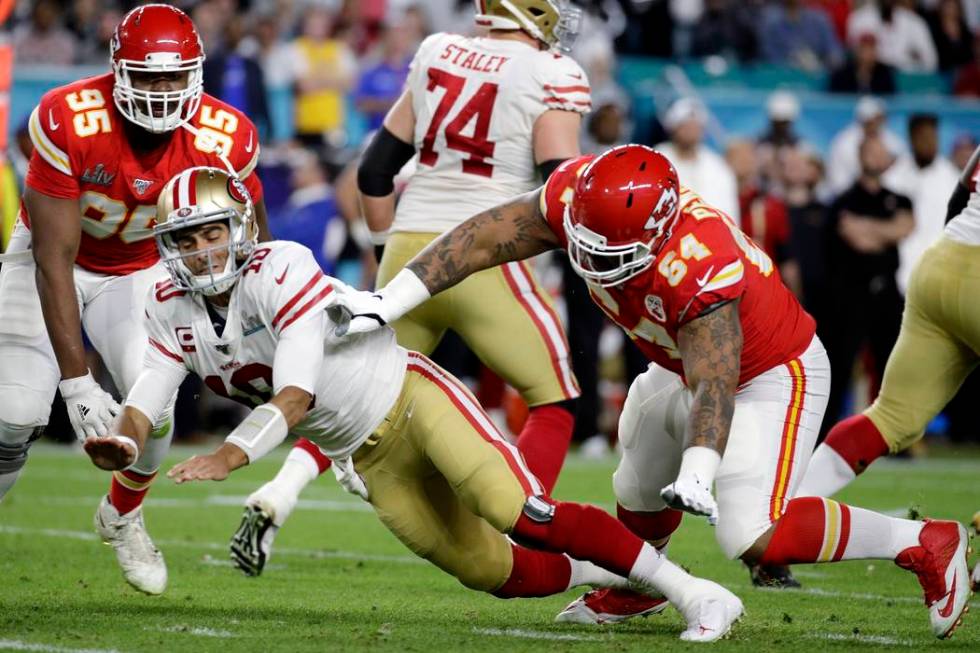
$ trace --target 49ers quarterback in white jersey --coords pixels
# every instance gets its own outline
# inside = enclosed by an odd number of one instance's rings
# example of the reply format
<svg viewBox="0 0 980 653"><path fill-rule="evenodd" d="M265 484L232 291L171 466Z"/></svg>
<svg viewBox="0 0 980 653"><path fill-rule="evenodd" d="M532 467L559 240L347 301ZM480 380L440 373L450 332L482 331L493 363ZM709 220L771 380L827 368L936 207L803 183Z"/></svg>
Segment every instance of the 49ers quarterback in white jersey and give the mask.
<svg viewBox="0 0 980 653"><path fill-rule="evenodd" d="M412 62L406 88L411 92L415 123L413 143L418 152L418 167L400 198L392 231L441 233L459 224L466 217L537 187L541 183L535 164L532 139L535 120L546 111L556 109L586 114L591 108L590 90L585 73L575 61L552 50L541 50L525 42L437 33L424 40Z"/></svg>
<svg viewBox="0 0 980 653"><path fill-rule="evenodd" d="M265 242L257 249L233 291L221 335L217 334L201 294L177 290L170 280L158 282L146 300L149 343L143 373L125 402L154 420L189 371L198 375L212 391L253 408L264 403L285 386L295 386L315 396L306 417L291 432L311 439L331 458L348 458L382 422L400 392L407 362L407 352L394 344L394 332L387 328L360 338L336 339L323 312L334 300L344 284L323 274L309 249L290 241ZM277 354L277 345L285 332L311 329L324 340L323 366L312 370L307 361L289 359Z"/></svg>

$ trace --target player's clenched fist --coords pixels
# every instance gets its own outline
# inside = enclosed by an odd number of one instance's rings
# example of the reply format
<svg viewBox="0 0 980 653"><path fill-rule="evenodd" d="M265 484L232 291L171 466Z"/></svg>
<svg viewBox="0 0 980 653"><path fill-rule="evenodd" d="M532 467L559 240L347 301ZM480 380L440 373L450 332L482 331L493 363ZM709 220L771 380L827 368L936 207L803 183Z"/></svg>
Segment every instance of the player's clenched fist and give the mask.
<svg viewBox="0 0 980 653"><path fill-rule="evenodd" d="M109 393L102 389L89 372L84 376L61 380L59 388L66 405L71 424L78 440L83 442L89 437L103 437L107 435L113 418L120 413L120 406Z"/></svg>

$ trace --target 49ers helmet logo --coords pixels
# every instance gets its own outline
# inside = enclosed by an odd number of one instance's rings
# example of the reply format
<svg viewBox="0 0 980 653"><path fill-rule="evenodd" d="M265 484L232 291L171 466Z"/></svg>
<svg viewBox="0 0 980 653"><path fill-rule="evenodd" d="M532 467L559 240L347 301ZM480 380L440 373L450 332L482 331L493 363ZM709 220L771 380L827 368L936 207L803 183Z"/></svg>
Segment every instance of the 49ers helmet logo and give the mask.
<svg viewBox="0 0 980 653"><path fill-rule="evenodd" d="M229 195L236 201L242 204L248 203L249 194L240 180L234 177L228 177L227 190Z"/></svg>

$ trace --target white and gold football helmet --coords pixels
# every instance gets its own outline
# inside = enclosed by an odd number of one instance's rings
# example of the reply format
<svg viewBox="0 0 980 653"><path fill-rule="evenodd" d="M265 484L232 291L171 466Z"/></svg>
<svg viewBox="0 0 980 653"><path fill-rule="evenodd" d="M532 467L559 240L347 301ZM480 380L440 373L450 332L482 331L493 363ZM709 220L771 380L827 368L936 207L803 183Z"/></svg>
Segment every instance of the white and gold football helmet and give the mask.
<svg viewBox="0 0 980 653"><path fill-rule="evenodd" d="M248 264L258 240L258 229L250 194L238 178L221 169L212 167L194 167L183 171L171 179L160 193L157 205L157 222L153 231L161 258L176 288L211 296L221 294L231 288ZM208 274L194 275L185 263L177 242L177 235L183 230L216 221L225 221L229 229L229 242L205 250L210 260L215 252L226 249L228 254L224 269L216 273L210 264Z"/></svg>
<svg viewBox="0 0 980 653"><path fill-rule="evenodd" d="M475 21L478 25L489 29L512 30L522 30L544 43L550 48L557 48L567 52L571 47L579 31L581 23L581 10L572 6L567 0L474 0L476 11Z"/></svg>

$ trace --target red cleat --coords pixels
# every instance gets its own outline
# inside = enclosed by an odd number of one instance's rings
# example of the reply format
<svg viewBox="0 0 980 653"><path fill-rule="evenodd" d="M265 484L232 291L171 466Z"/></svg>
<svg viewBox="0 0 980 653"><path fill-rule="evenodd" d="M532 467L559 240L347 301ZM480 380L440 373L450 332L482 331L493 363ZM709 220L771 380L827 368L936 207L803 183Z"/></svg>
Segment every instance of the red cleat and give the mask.
<svg viewBox="0 0 980 653"><path fill-rule="evenodd" d="M629 590L607 589L597 589L586 593L571 603L555 617L556 622L591 624L619 623L634 617L644 617L662 612L670 604L665 597L655 598Z"/></svg>
<svg viewBox="0 0 980 653"><path fill-rule="evenodd" d="M898 555L895 561L897 565L915 573L923 590L933 632L939 638L949 637L962 621L962 615L966 612L972 591L967 562L969 537L966 529L959 522L927 520L919 536L920 546L907 548Z"/></svg>

